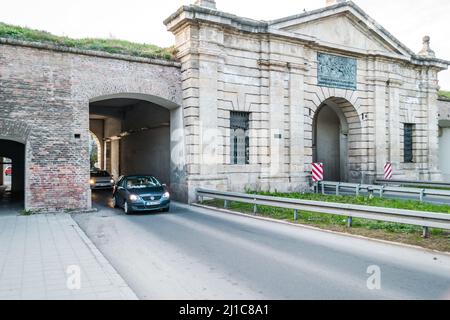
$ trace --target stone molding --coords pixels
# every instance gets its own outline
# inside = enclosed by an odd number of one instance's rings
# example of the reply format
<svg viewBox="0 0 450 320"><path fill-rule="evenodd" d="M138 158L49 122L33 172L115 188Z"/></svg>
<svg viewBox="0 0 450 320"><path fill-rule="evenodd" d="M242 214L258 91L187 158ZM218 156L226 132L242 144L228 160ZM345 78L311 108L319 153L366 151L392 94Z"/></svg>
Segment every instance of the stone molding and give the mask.
<svg viewBox="0 0 450 320"><path fill-rule="evenodd" d="M296 73L303 74L306 72L310 71L311 67L309 63L307 62L306 62L302 64L294 63L288 63L287 66L289 70L293 73Z"/></svg>
<svg viewBox="0 0 450 320"><path fill-rule="evenodd" d="M399 88L403 86L404 82L403 80L397 77L389 77L387 81L388 81L389 86L393 88Z"/></svg>
<svg viewBox="0 0 450 320"><path fill-rule="evenodd" d="M287 62L283 62L272 60L261 59L259 60L258 61L258 65L263 68L270 71L275 71L282 72L287 71L288 65L288 63Z"/></svg>

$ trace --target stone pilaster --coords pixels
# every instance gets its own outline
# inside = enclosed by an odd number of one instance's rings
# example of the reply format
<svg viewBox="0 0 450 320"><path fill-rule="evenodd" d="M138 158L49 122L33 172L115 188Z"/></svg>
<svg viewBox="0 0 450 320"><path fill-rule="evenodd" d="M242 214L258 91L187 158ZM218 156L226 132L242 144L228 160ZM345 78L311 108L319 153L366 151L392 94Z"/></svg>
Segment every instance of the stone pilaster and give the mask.
<svg viewBox="0 0 450 320"><path fill-rule="evenodd" d="M376 170L376 175L381 176L384 174L384 166L388 160L386 136L387 132L386 103L386 90L387 78L374 72L374 76L367 78L368 83L372 84L374 88L373 107L373 112L375 119L375 148Z"/></svg>
<svg viewBox="0 0 450 320"><path fill-rule="evenodd" d="M403 83L400 79L396 78L390 78L388 84L389 82L389 156L388 160L393 164L394 171L394 175L400 173L401 163L402 163L401 154L401 136L400 132L401 128L400 123L400 89Z"/></svg>
<svg viewBox="0 0 450 320"><path fill-rule="evenodd" d="M107 159L108 155L107 150L108 146L108 142L105 140L104 142L103 140L103 144L102 148L103 152L101 168L103 170L107 170L108 172L108 161Z"/></svg>
<svg viewBox="0 0 450 320"><path fill-rule="evenodd" d="M118 179L120 175L120 169L119 165L120 161L120 139L116 138L111 138L111 175L115 178L113 179Z"/></svg>
<svg viewBox="0 0 450 320"><path fill-rule="evenodd" d="M219 127L219 103L221 91L220 85L224 61L221 49L223 45L223 34L220 28L214 27L204 24L198 24L192 25L188 24L175 31L177 41L178 57L182 65L183 113L178 115L173 114L172 119L176 125L177 129L182 130L184 116L184 132L180 131L179 138L185 141L183 148L179 147L177 152L187 155L185 163L176 165L181 168L183 164L186 170L182 170L186 182L188 186L188 201L193 201L195 197L195 189L200 186L218 189L225 189L227 178L218 170L223 164L223 153L221 149L223 145L223 137ZM176 139L171 144L177 145Z"/></svg>
<svg viewBox="0 0 450 320"><path fill-rule="evenodd" d="M200 175L213 175L217 174L218 156L218 126L217 122L218 86L218 57L211 54L205 53L199 55L199 96L200 152L199 158L200 170Z"/></svg>
<svg viewBox="0 0 450 320"><path fill-rule="evenodd" d="M289 64L290 77L289 86L289 96L290 110L289 114L290 134L290 162L289 173L292 185L295 186L305 182L305 142L304 112L305 106L304 91L305 93L304 75L309 69L306 65Z"/></svg>
<svg viewBox="0 0 450 320"><path fill-rule="evenodd" d="M284 81L287 70L287 64L279 62L265 60L260 62L261 68L266 68L269 72L269 128L267 129L269 134L269 162L267 167L263 167L262 178L273 179L268 183L274 182L279 178L283 177L285 172L284 171L285 156L284 147L284 93Z"/></svg>
<svg viewBox="0 0 450 320"><path fill-rule="evenodd" d="M431 68L424 71L424 84L422 88L425 92L425 103L427 108L428 126L428 156L429 178L430 180L439 181L441 180L441 173L439 169L439 136L438 132L439 128L439 122L437 100L438 96L437 94L438 88L437 72Z"/></svg>

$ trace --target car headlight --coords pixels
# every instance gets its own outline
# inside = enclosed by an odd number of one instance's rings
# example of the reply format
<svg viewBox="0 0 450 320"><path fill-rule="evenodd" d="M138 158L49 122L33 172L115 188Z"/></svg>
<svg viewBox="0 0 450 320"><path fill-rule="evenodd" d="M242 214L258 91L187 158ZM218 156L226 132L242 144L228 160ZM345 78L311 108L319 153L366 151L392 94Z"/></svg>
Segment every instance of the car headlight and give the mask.
<svg viewBox="0 0 450 320"><path fill-rule="evenodd" d="M162 197L166 199L169 199L170 197L170 193L169 192L165 192Z"/></svg>
<svg viewBox="0 0 450 320"><path fill-rule="evenodd" d="M133 194L129 196L130 201L137 201L141 198L138 196Z"/></svg>
<svg viewBox="0 0 450 320"><path fill-rule="evenodd" d="M90 184L93 185L96 183L94 179L90 179Z"/></svg>

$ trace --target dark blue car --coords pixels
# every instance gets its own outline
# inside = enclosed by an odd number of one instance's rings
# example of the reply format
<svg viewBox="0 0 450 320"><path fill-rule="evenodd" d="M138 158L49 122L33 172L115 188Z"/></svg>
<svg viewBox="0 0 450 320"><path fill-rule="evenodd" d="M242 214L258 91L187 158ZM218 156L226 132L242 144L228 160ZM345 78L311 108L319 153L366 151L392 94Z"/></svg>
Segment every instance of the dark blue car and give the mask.
<svg viewBox="0 0 450 320"><path fill-rule="evenodd" d="M113 206L123 208L126 214L131 214L134 212L159 211L168 212L170 208L170 194L166 186L162 184L154 177L150 175L135 175L131 176L124 176L120 177L115 186L113 192Z"/></svg>

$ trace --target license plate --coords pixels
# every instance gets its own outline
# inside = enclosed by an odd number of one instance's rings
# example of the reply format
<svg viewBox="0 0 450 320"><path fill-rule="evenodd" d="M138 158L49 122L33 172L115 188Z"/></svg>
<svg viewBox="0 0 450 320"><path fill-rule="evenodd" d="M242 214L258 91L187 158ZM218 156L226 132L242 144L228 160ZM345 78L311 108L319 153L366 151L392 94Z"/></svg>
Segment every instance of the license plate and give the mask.
<svg viewBox="0 0 450 320"><path fill-rule="evenodd" d="M149 202L146 202L147 207L148 206L153 206L161 204L158 202L160 201L153 201Z"/></svg>

